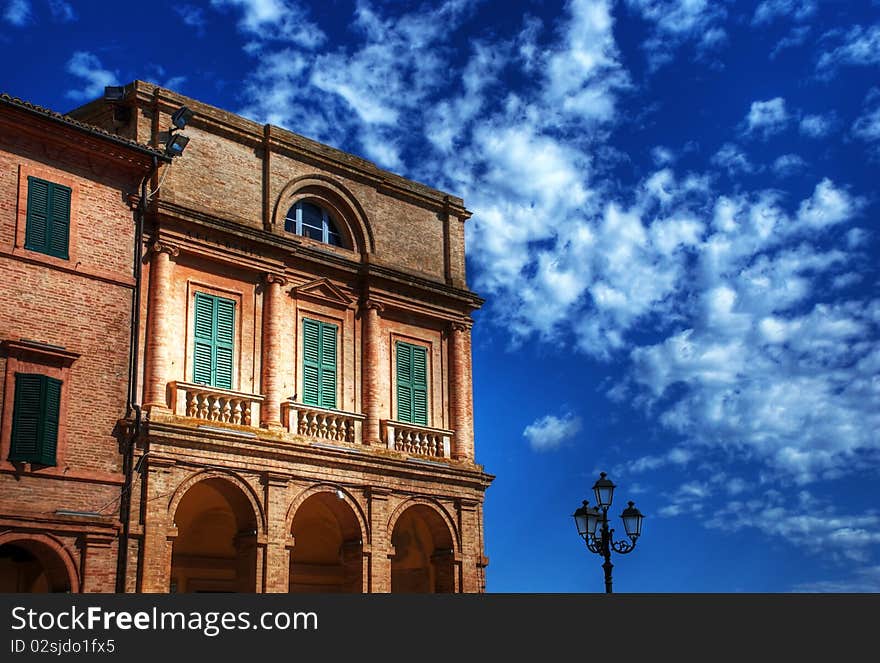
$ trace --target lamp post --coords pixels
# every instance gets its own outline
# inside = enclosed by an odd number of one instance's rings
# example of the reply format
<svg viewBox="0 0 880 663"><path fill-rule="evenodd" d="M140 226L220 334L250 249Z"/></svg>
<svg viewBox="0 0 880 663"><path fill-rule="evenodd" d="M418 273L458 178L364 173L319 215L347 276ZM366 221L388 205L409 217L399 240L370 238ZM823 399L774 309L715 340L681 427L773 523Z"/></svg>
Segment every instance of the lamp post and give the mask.
<svg viewBox="0 0 880 663"><path fill-rule="evenodd" d="M605 472L601 472L600 477L593 486L597 506L590 508L586 499L573 515L578 533L584 540L587 548L590 552L601 555L604 559L603 567L605 575L605 585L606 593L612 593L612 572L611 551L625 555L633 551L641 532L643 516L631 500L621 514L626 533L630 541L621 540L617 541L613 540L614 529L609 529L607 512L612 503L615 485L607 476ZM601 530L596 531L601 524Z"/></svg>

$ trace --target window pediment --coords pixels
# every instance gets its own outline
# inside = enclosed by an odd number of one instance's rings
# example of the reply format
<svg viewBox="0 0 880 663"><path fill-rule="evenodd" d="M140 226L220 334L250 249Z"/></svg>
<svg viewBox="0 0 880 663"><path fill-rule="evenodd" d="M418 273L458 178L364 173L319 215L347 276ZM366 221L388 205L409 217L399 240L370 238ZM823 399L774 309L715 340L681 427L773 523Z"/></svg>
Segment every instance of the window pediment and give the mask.
<svg viewBox="0 0 880 663"><path fill-rule="evenodd" d="M355 304L355 300L347 295L327 278L320 278L293 288L290 292L291 296L297 299L302 299L315 301L322 304L333 306L339 308L353 308Z"/></svg>

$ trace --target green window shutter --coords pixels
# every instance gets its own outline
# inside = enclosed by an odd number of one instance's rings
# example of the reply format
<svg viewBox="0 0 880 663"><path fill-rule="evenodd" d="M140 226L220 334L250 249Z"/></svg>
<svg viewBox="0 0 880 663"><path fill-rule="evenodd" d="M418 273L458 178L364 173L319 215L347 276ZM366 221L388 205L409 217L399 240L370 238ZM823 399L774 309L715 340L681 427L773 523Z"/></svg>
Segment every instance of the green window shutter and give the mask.
<svg viewBox="0 0 880 663"><path fill-rule="evenodd" d="M37 461L44 465L56 465L56 456L62 381L53 378L45 377L45 392L43 418L43 427L42 444Z"/></svg>
<svg viewBox="0 0 880 663"><path fill-rule="evenodd" d="M38 456L40 447L41 419L43 383L45 376L15 373L15 388L13 410L13 421L10 452L9 461L32 461Z"/></svg>
<svg viewBox="0 0 880 663"><path fill-rule="evenodd" d="M320 384L321 394L321 406L336 409L336 373L337 341L337 326L321 322L321 366L320 370L321 380Z"/></svg>
<svg viewBox="0 0 880 663"><path fill-rule="evenodd" d="M30 176L28 176L28 197L25 242L25 248L61 258L68 259L69 253L70 207L72 190L68 187Z"/></svg>
<svg viewBox="0 0 880 663"><path fill-rule="evenodd" d="M49 191L50 183L34 177L28 177L28 188L25 249L48 253L48 240L50 233L49 209L50 205L49 199L50 195Z"/></svg>
<svg viewBox="0 0 880 663"><path fill-rule="evenodd" d="M194 348L193 371L193 382L198 384L213 385L212 359L214 342L214 308L215 300L212 296L197 292L195 296L194 315Z"/></svg>
<svg viewBox="0 0 880 663"><path fill-rule="evenodd" d="M396 342L397 403L398 412L397 417L398 421L413 423L412 407L413 403L412 392L412 346L406 343L400 342Z"/></svg>
<svg viewBox="0 0 880 663"><path fill-rule="evenodd" d="M427 348L397 341L396 346L397 400L398 420L403 422L424 425L428 424L427 364Z"/></svg>
<svg viewBox="0 0 880 663"><path fill-rule="evenodd" d="M303 403L309 405L320 406L320 323L307 319L303 319Z"/></svg>
<svg viewBox="0 0 880 663"><path fill-rule="evenodd" d="M427 348L419 346L411 346L412 354L412 423L426 426L428 422L427 381Z"/></svg>
<svg viewBox="0 0 880 663"><path fill-rule="evenodd" d="M337 404L336 397L337 376L337 326L305 318L303 322L303 388L302 403L309 405L336 409Z"/></svg>
<svg viewBox="0 0 880 663"><path fill-rule="evenodd" d="M13 408L13 422L9 460L33 462L45 465L56 465L56 457L62 381L43 375L15 374L15 399Z"/></svg>
<svg viewBox="0 0 880 663"><path fill-rule="evenodd" d="M195 296L194 315L194 339L193 382L225 389L232 389L233 375L235 316L235 301L198 292Z"/></svg>
<svg viewBox="0 0 880 663"><path fill-rule="evenodd" d="M217 297L216 304L215 366L215 373L214 386L232 390L233 366L234 319L235 313L235 301Z"/></svg>
<svg viewBox="0 0 880 663"><path fill-rule="evenodd" d="M50 188L51 193L50 224L50 230L48 240L48 253L56 257L68 259L70 216L71 189L62 185L54 184Z"/></svg>

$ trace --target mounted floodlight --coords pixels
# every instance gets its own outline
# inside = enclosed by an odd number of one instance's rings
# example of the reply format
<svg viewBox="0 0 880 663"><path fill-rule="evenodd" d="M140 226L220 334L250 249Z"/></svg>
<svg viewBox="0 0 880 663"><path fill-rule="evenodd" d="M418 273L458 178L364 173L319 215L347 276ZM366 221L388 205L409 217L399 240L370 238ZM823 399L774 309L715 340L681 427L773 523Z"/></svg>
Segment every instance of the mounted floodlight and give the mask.
<svg viewBox="0 0 880 663"><path fill-rule="evenodd" d="M188 137L182 134L172 134L166 142L165 153L172 157L179 156L182 154L186 146L189 141Z"/></svg>
<svg viewBox="0 0 880 663"><path fill-rule="evenodd" d="M104 91L104 99L107 101L119 101L123 100L125 93L125 86L105 86Z"/></svg>
<svg viewBox="0 0 880 663"><path fill-rule="evenodd" d="M178 129L183 129L187 124L194 114L192 110L185 106L183 106L176 110L171 117L172 124Z"/></svg>

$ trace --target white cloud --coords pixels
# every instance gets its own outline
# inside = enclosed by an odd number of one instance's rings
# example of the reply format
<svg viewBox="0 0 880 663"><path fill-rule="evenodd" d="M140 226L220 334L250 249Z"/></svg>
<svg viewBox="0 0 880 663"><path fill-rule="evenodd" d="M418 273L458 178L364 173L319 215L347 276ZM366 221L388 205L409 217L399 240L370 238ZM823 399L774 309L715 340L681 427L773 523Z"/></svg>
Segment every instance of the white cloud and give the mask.
<svg viewBox="0 0 880 663"><path fill-rule="evenodd" d="M756 9L752 21L753 25L757 25L768 24L781 17L787 17L797 21L802 21L813 16L816 12L817 6L816 0L764 0Z"/></svg>
<svg viewBox="0 0 880 663"><path fill-rule="evenodd" d="M195 29L197 34L201 37L205 32L207 21L204 14L204 9L195 5L185 4L174 6L174 10L181 19L185 25Z"/></svg>
<svg viewBox="0 0 880 663"><path fill-rule="evenodd" d="M563 443L572 438L582 429L581 419L568 412L560 418L553 415L547 415L536 420L524 429L523 434L534 451L551 451L559 448Z"/></svg>
<svg viewBox="0 0 880 663"><path fill-rule="evenodd" d="M326 39L325 33L312 21L308 17L308 10L296 0L211 0L211 6L220 10L235 9L242 11L238 25L242 31L259 39L293 42L300 48L313 49L322 45Z"/></svg>
<svg viewBox="0 0 880 663"><path fill-rule="evenodd" d="M841 561L864 561L868 558L871 547L880 543L880 518L874 513L846 514L822 503L803 491L795 503L791 504L776 491L765 490L759 496L744 500L732 500L719 509L707 523L709 527L729 532L751 529L766 536L777 536L814 554L822 554ZM876 574L876 569L866 569L865 575L871 578Z"/></svg>
<svg viewBox="0 0 880 663"><path fill-rule="evenodd" d="M3 17L5 21L17 27L21 27L29 23L32 19L32 9L29 0L7 0L5 8L3 12Z"/></svg>
<svg viewBox="0 0 880 663"><path fill-rule="evenodd" d="M793 154L786 154L777 158L772 165L772 169L779 177L788 177L802 172L806 167L806 162L799 155Z"/></svg>
<svg viewBox="0 0 880 663"><path fill-rule="evenodd" d="M757 169L750 161L745 153L736 145L732 143L726 143L711 157L711 162L715 165L725 169L732 177L738 173L749 173L753 172Z"/></svg>
<svg viewBox="0 0 880 663"><path fill-rule="evenodd" d="M822 138L828 135L834 127L834 121L831 117L819 115L807 115L800 120L799 127L801 134L814 138Z"/></svg>
<svg viewBox="0 0 880 663"><path fill-rule="evenodd" d="M880 593L880 566L872 566L857 569L850 577L836 580L823 580L797 584L792 588L792 592L821 593Z"/></svg>
<svg viewBox="0 0 880 663"><path fill-rule="evenodd" d="M779 40L771 52L769 56L771 60L775 59L784 50L802 45L812 30L809 25L793 27L789 34Z"/></svg>
<svg viewBox="0 0 880 663"><path fill-rule="evenodd" d="M861 116L854 121L852 128L852 133L858 138L867 142L872 142L880 140L880 88L872 88L868 93L865 104L866 109Z"/></svg>
<svg viewBox="0 0 880 663"><path fill-rule="evenodd" d="M751 104L750 109L745 119L745 134L758 134L765 137L782 131L785 127L789 118L785 105L785 101L781 96L765 101L756 101Z"/></svg>
<svg viewBox="0 0 880 663"><path fill-rule="evenodd" d="M676 50L687 42L693 42L699 54L706 54L726 42L727 36L721 24L726 16L726 9L719 3L706 0L626 0L627 6L653 24L653 32L643 45L648 57L650 68L656 69L672 61Z"/></svg>
<svg viewBox="0 0 880 663"><path fill-rule="evenodd" d="M799 208L797 219L799 223L807 224L815 228L820 228L846 221L852 217L858 206L858 202L853 200L845 191L836 187L827 177L817 185L811 198L802 202Z"/></svg>
<svg viewBox="0 0 880 663"><path fill-rule="evenodd" d="M840 40L840 45L821 54L817 63L817 72L820 76L829 77L833 75L837 68L845 65L854 66L870 66L880 64L880 23L866 28L860 25L853 26Z"/></svg>
<svg viewBox="0 0 880 663"><path fill-rule="evenodd" d="M67 90L66 97L76 101L86 101L103 96L105 86L118 85L118 74L104 68L98 57L89 52L77 51L71 57L67 64L67 71L77 77L83 79L83 88Z"/></svg>

